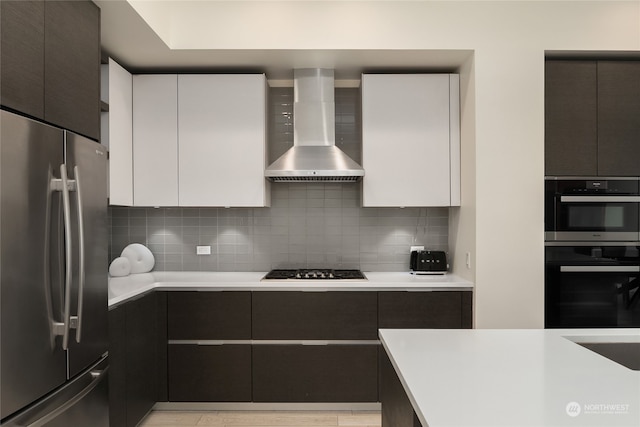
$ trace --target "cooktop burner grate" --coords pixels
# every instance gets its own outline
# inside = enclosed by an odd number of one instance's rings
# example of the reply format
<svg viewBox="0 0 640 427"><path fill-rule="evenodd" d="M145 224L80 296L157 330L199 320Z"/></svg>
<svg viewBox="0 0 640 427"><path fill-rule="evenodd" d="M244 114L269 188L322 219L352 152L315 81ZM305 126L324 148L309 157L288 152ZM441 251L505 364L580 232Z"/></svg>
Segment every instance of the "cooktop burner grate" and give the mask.
<svg viewBox="0 0 640 427"><path fill-rule="evenodd" d="M359 270L353 269L279 269L275 269L266 274L263 280L338 280L367 280L366 276Z"/></svg>

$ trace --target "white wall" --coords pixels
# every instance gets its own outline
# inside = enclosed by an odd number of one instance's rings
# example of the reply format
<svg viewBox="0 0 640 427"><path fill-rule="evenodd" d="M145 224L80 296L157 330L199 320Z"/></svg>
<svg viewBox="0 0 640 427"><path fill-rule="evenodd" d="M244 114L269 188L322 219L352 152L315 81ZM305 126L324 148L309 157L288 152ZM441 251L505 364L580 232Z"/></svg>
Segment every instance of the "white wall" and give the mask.
<svg viewBox="0 0 640 427"><path fill-rule="evenodd" d="M538 328L543 326L543 240L544 50L640 50L640 1L516 1L508 2L410 1L301 2L281 1L192 2L186 12L174 11L170 35L163 40L173 48L249 49L472 49L475 55L461 69L463 84L462 136L463 140L463 206L451 216L458 221L453 230L452 245L456 247L455 272L475 280L475 325L479 328ZM472 269L467 271L464 265L464 252L472 252ZM163 7L172 7L164 1Z"/></svg>

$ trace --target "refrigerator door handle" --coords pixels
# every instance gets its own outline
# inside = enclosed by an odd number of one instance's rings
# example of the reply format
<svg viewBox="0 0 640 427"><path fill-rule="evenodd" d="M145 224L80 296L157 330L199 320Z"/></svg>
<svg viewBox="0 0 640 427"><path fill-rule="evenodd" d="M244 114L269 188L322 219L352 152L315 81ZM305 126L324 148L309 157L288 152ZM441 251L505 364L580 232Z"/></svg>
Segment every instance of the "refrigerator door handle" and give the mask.
<svg viewBox="0 0 640 427"><path fill-rule="evenodd" d="M67 350L70 332L70 328L78 328L79 321L78 316L71 316L72 264L72 239L71 222L70 191L77 191L77 181L68 179L66 164L60 164L60 179L51 179L51 185L52 191L60 191L62 196L65 250L65 265L64 296L63 317L62 322L53 322L53 334L56 336L63 335L63 341L62 346L63 350ZM79 258L80 268L80 283L78 307L78 312L81 313L82 307L82 290L84 283L84 233L82 219L82 208L80 205L80 195L78 195L78 212L80 219L78 219L80 243L80 253ZM77 342L80 342L80 334L77 330L76 337ZM77 167L73 170L77 173Z"/></svg>
<svg viewBox="0 0 640 427"><path fill-rule="evenodd" d="M45 403L42 408L36 408L36 414L25 414L25 416L20 416L7 422L7 427L43 427L77 404L90 393L104 380L109 368L108 365L102 369L95 369L89 372L81 382L89 382L85 385L83 384L81 389L74 395L70 397L64 396L59 402L54 400Z"/></svg>
<svg viewBox="0 0 640 427"><path fill-rule="evenodd" d="M72 240L71 223L70 200L69 189L70 185L65 164L61 164L60 169L61 174L63 207L64 219L66 268L65 275L64 317L63 321L64 325L62 349L67 350L71 323L70 308L71 302L72 268Z"/></svg>
<svg viewBox="0 0 640 427"><path fill-rule="evenodd" d="M45 240L44 245L46 249L44 261L45 271L49 272L51 263L51 254L50 245L52 229L51 228L52 196L53 191L61 191L61 179L53 178L50 170L49 176L50 182L50 187L47 193L45 224ZM50 274L45 274L45 295L47 310L47 314L51 325L50 332L51 348L55 347L55 337L63 334L64 328L64 323L55 321L54 310L52 296Z"/></svg>
<svg viewBox="0 0 640 427"><path fill-rule="evenodd" d="M83 216L83 202L81 190L81 183L78 166L74 166L75 188L77 200L78 231L79 249L79 284L78 293L77 314L76 337L76 342L81 343L81 333L84 296L83 296L85 281L85 242Z"/></svg>

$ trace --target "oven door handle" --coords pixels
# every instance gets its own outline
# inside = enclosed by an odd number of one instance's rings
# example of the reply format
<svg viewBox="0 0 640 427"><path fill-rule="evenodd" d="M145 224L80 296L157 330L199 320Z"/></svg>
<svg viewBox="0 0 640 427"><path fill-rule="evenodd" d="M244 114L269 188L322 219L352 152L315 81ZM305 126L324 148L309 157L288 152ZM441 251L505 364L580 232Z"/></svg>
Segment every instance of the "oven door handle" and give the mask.
<svg viewBox="0 0 640 427"><path fill-rule="evenodd" d="M640 202L640 196L606 196L561 196L560 199L561 202L586 203L636 203Z"/></svg>
<svg viewBox="0 0 640 427"><path fill-rule="evenodd" d="M640 266L560 266L560 272L578 272L601 273L636 273L640 272Z"/></svg>

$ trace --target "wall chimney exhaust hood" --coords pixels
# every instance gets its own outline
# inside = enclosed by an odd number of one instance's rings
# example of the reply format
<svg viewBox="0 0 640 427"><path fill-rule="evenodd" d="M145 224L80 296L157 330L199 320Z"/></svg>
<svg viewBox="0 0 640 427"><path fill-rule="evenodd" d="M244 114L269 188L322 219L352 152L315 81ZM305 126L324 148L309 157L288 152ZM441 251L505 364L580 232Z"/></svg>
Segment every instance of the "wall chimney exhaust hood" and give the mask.
<svg viewBox="0 0 640 427"><path fill-rule="evenodd" d="M294 69L294 146L286 152L265 170L265 177L274 182L357 182L364 174L364 169L335 145L334 71L330 69Z"/></svg>

